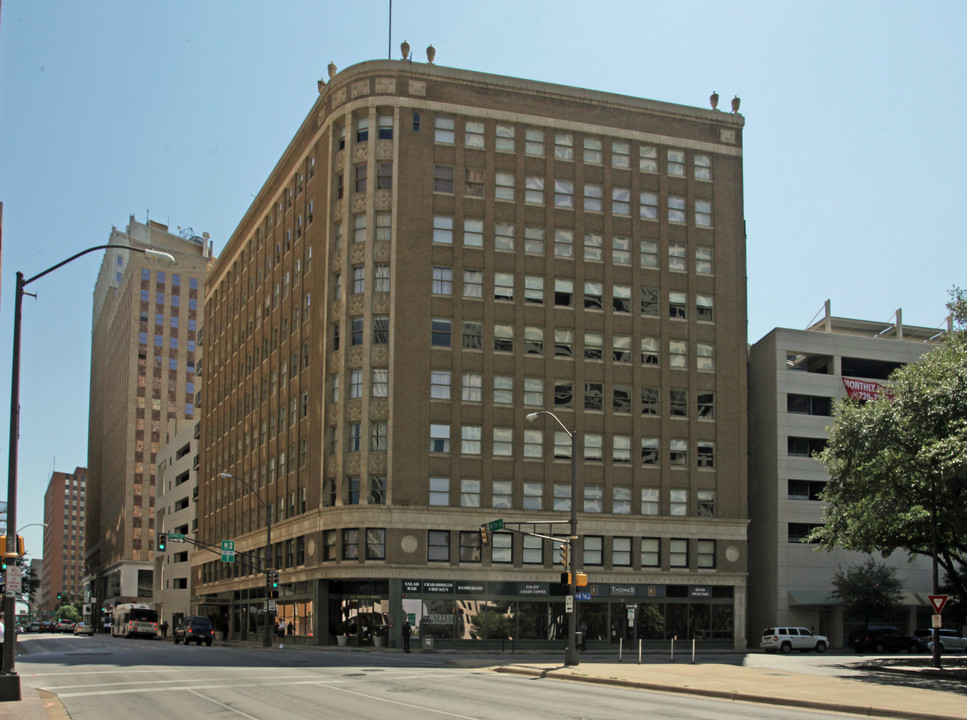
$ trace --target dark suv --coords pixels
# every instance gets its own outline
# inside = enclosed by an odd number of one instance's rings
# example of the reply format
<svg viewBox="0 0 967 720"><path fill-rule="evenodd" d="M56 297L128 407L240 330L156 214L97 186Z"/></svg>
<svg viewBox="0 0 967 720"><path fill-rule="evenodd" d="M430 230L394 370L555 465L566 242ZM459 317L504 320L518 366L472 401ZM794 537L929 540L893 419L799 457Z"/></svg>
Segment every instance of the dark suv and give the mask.
<svg viewBox="0 0 967 720"><path fill-rule="evenodd" d="M919 648L919 644L916 638L903 632L894 626L878 625L868 625L867 627L856 630L849 637L848 644L855 652L865 652L872 651L877 653L902 651L917 652Z"/></svg>
<svg viewBox="0 0 967 720"><path fill-rule="evenodd" d="M208 618L200 617L189 617L182 620L173 630L173 638L175 645L183 641L186 645L193 641L198 645L204 643L208 646L212 645L214 634L212 623Z"/></svg>

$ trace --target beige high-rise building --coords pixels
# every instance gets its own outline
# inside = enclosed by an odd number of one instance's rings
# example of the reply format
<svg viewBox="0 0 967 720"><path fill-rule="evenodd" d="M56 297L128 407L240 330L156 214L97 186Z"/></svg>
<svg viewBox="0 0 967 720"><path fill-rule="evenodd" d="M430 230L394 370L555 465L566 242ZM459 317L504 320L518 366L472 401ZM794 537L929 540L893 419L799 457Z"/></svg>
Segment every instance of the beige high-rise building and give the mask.
<svg viewBox="0 0 967 720"><path fill-rule="evenodd" d="M188 230L177 236L158 222L138 223L132 216L125 231L113 228L107 243L121 246L162 250L175 256L175 266L163 266L141 252L118 248L106 249L94 292L92 334L86 541L89 591L95 608L108 608L120 602L152 601L155 536L154 518L156 461L169 419L193 420L194 416L198 331L204 280L212 250L206 234L200 238Z"/></svg>
<svg viewBox="0 0 967 720"><path fill-rule="evenodd" d="M71 473L53 471L45 494L44 505L44 528L39 610L53 612L63 600L70 602L83 600L84 531L86 498L86 468L78 467Z"/></svg>
<svg viewBox="0 0 967 720"><path fill-rule="evenodd" d="M465 644L493 647L512 637L519 647L563 647L567 624L558 557L573 502L580 522L573 547L590 582L576 605L589 647L691 638L709 646L745 647L747 547L746 424L746 297L741 118L738 114L407 61L379 60L354 65L320 82L317 99L212 269L205 295L206 350L199 492L199 540L236 542L235 564L205 552L192 555L199 609L242 637L260 637L265 619L266 580L257 572L266 542L266 508L272 515L270 568L281 572L275 613L294 627L294 641L327 644L348 633L357 644L396 643L405 619L438 647ZM504 524L483 543L479 526L498 520ZM578 494L571 496L571 461L577 464ZM572 457L570 431L577 432L577 457Z"/></svg>

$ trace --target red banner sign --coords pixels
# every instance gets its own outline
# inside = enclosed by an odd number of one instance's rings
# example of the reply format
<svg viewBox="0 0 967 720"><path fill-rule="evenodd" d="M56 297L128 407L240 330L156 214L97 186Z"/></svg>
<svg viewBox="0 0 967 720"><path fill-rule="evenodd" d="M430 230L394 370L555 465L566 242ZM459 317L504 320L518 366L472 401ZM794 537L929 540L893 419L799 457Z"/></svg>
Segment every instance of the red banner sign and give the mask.
<svg viewBox="0 0 967 720"><path fill-rule="evenodd" d="M873 400L882 395L892 399L893 395L889 387L878 382L845 377L845 375L842 380L849 398L851 399L865 401Z"/></svg>

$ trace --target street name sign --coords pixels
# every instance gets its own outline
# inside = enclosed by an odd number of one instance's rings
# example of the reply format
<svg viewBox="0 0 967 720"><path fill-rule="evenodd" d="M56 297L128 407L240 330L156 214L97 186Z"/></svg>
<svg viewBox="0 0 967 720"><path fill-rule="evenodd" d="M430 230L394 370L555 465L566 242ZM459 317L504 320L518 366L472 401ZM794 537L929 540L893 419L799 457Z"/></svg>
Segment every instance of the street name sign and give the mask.
<svg viewBox="0 0 967 720"><path fill-rule="evenodd" d="M503 529L504 525L503 519L498 519L488 523L487 526L488 530L492 532Z"/></svg>

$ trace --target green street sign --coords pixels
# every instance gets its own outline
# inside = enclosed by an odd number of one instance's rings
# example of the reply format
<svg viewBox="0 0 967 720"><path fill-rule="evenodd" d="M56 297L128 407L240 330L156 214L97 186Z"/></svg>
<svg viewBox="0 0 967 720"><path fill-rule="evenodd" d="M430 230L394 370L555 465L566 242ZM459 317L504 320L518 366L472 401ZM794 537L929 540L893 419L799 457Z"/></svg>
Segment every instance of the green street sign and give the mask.
<svg viewBox="0 0 967 720"><path fill-rule="evenodd" d="M489 531L495 531L503 529L504 525L503 519L499 519L490 522L486 525Z"/></svg>
<svg viewBox="0 0 967 720"><path fill-rule="evenodd" d="M223 540L221 543L221 562L235 562L235 544L233 540Z"/></svg>
<svg viewBox="0 0 967 720"><path fill-rule="evenodd" d="M168 533L168 540L172 542L183 542L187 535L180 533Z"/></svg>

